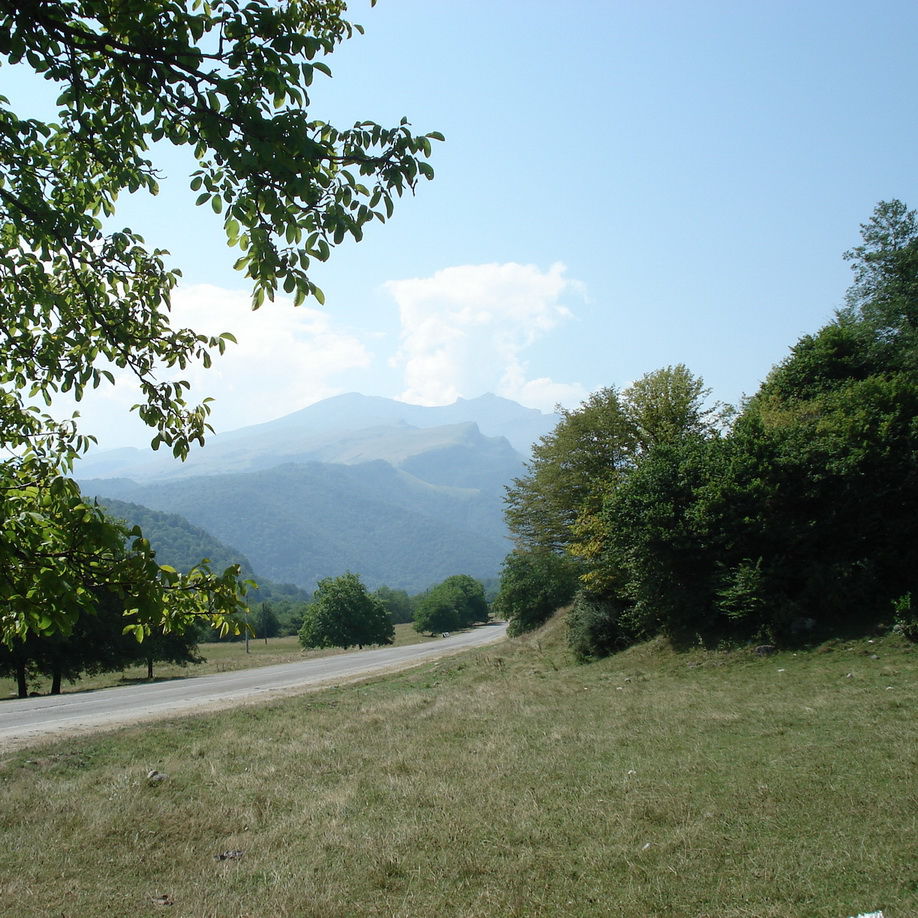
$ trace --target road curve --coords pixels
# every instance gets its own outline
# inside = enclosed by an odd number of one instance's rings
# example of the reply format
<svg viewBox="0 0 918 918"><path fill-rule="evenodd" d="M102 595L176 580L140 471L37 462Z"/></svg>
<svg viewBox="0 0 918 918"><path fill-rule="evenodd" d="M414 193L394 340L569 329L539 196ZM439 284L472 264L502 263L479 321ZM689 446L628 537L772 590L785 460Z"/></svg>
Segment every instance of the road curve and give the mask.
<svg viewBox="0 0 918 918"><path fill-rule="evenodd" d="M0 703L0 750L49 737L93 731L97 729L182 714L213 710L273 695L303 691L316 686L355 680L378 673L406 668L503 639L507 624L496 623L479 627L432 642L398 647L385 647L299 662L267 666L158 683L111 688L88 692L10 700Z"/></svg>

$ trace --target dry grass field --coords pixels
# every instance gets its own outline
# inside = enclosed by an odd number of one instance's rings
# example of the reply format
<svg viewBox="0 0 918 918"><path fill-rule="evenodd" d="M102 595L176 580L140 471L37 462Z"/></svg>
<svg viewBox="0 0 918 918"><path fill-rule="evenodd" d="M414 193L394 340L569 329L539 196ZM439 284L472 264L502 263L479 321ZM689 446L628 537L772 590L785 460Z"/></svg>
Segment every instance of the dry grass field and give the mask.
<svg viewBox="0 0 918 918"><path fill-rule="evenodd" d="M0 754L0 915L80 918L167 915L177 918L420 918L441 916L622 916L626 918L841 918L883 908L886 918L918 916L918 726L918 649L891 635L758 659L749 651L675 653L658 641L588 666L572 664L564 647L560 618L535 635L385 678L235 711L179 719Z"/></svg>

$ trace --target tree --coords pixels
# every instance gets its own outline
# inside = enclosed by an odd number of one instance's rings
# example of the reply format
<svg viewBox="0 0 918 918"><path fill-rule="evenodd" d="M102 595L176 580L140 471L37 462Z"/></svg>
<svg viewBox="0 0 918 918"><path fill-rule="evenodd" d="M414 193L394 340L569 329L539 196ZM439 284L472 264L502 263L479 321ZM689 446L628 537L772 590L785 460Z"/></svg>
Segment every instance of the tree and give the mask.
<svg viewBox="0 0 918 918"><path fill-rule="evenodd" d="M375 596L382 602L394 624L411 622L413 618L413 608L411 599L405 590L394 589L382 584L375 592Z"/></svg>
<svg viewBox="0 0 918 918"><path fill-rule="evenodd" d="M845 259L851 262L855 279L847 295L847 308L842 315L859 317L875 330L880 343L890 344L913 357L918 331L918 214L896 199L877 205L869 221L861 226L862 244L845 253Z"/></svg>
<svg viewBox="0 0 918 918"><path fill-rule="evenodd" d="M280 621L269 602L263 601L256 610L254 618L254 627L256 636L263 638L266 644L268 638L277 636L280 632Z"/></svg>
<svg viewBox="0 0 918 918"><path fill-rule="evenodd" d="M581 508L594 494L603 481L628 463L634 440L621 395L616 389L610 387L593 394L574 411L558 408L561 419L553 431L536 443L524 477L514 480L506 495L506 520L519 548L551 551L565 550L571 542L571 529Z"/></svg>
<svg viewBox="0 0 918 918"><path fill-rule="evenodd" d="M69 634L56 633L48 635L29 634L25 640L16 641L11 647L0 644L0 672L16 678L19 696L27 696L29 682L43 675L51 680L49 695L60 694L63 680L73 683L86 674L120 671L136 663L146 664L149 679L153 679L153 665L157 660L181 665L202 662L191 630L182 633L153 631L141 643L131 634L124 631L124 605L112 592L102 589L98 598L95 614L80 615Z"/></svg>
<svg viewBox="0 0 918 918"><path fill-rule="evenodd" d="M420 598L415 614L414 628L419 632L445 632L467 627L478 622L488 621L489 611L482 584L468 575L456 575L446 579Z"/></svg>
<svg viewBox="0 0 918 918"><path fill-rule="evenodd" d="M593 394L574 411L558 408L561 418L556 428L536 445L525 476L515 480L506 495L506 520L519 548L554 551L572 548L574 524L587 513L598 509L604 491L631 469L640 456L655 445L670 442L686 434L707 432L716 426L719 406L704 408L710 390L681 364L649 373L621 392L609 386Z"/></svg>
<svg viewBox="0 0 918 918"><path fill-rule="evenodd" d="M499 589L492 606L494 613L509 621L508 634L515 636L538 627L560 608L572 600L577 590L580 565L569 556L545 551L524 552L517 550L508 555L504 561L501 572Z"/></svg>
<svg viewBox="0 0 918 918"><path fill-rule="evenodd" d="M148 680L154 679L154 663L159 662L176 664L183 667L190 663L195 664L206 661L199 653L196 639L192 628L182 632L170 632L154 631L141 642L132 642L131 652L133 657L146 664Z"/></svg>
<svg viewBox="0 0 918 918"><path fill-rule="evenodd" d="M918 524L912 509L918 502L918 348L913 319L918 312L918 227L915 215L898 202L881 203L863 229L864 243L846 256L853 261L855 283L835 321L797 342L788 358L776 366L724 434L696 429L643 447L628 470L607 482L596 508L588 506L576 523L573 550L586 559L585 594L572 615L571 644L580 656L599 656L629 641L662 633L681 641L761 640L790 642L868 630L890 624L895 610L906 608L918 585Z"/></svg>
<svg viewBox="0 0 918 918"><path fill-rule="evenodd" d="M88 442L73 417L61 423L33 406L70 391L78 400L87 389L115 383L113 369L132 373L141 391L137 414L152 429L154 449L164 445L181 457L210 430L208 401L188 403L188 382L175 376L195 361L206 365L233 340L229 334L209 337L169 324L170 297L180 273L131 229L110 230L120 193L157 193L158 170L148 150L160 140L191 150L198 164L189 180L199 205L209 204L222 217L227 243L240 249L236 266L252 284L255 308L282 289L299 304L308 296L325 299L310 277L310 266L347 237L360 240L368 223L392 216L394 200L434 174L426 159L438 134L414 135L405 119L390 129L365 121L343 130L308 115L313 80L331 74L323 58L360 28L343 18L344 4L335 0L231 0L111 3L106 0L0 0L0 60L30 67L59 91L55 122L21 117L0 96L0 445L9 457L0 464L0 569L11 573L0 584L0 635L4 639L71 628L78 615L93 610L92 585L108 584L128 598L137 629L179 628L195 613L230 614L241 606L228 576L215 576L205 567L184 576L158 571L150 547L85 504L67 475ZM70 535L74 521L83 539L77 544Z"/></svg>
<svg viewBox="0 0 918 918"><path fill-rule="evenodd" d="M362 646L372 644L392 644L394 637L394 627L381 601L368 592L358 576L350 572L335 578L325 578L319 582L313 601L307 608L303 624L299 634L301 644L306 648Z"/></svg>

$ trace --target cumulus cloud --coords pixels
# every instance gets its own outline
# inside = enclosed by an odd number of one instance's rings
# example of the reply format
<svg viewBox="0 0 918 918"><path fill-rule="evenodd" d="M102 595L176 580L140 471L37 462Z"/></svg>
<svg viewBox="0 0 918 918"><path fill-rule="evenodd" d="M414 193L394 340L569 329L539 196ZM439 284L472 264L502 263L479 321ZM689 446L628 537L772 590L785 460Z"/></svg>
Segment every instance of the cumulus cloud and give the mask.
<svg viewBox="0 0 918 918"><path fill-rule="evenodd" d="M204 334L233 333L238 343L229 343L223 357L216 357L209 370L198 364L167 376L187 379L192 385L190 400L198 401L207 396L213 397L211 423L218 432L270 420L342 391L335 383L337 375L370 365L371 357L361 340L354 334L335 328L331 314L303 306L294 309L290 301L279 300L252 312L248 292L227 290L206 284L177 289L173 297L172 327L187 327ZM78 408L85 420L84 429L101 437L102 445L147 444L152 435L128 410L140 398L130 375L118 371L115 385L94 390Z"/></svg>
<svg viewBox="0 0 918 918"><path fill-rule="evenodd" d="M585 393L578 383L559 383L545 377L528 379L524 353L533 343L573 317L562 298L573 293L583 294L582 284L565 277L565 265L556 262L546 272L533 265L506 263L448 267L429 277L391 281L384 285L399 307L402 330L399 350L391 362L403 370L405 388L399 398L412 403L431 405L452 403L458 396L471 397L490 391L537 408L550 409L558 402L568 403L582 399Z"/></svg>

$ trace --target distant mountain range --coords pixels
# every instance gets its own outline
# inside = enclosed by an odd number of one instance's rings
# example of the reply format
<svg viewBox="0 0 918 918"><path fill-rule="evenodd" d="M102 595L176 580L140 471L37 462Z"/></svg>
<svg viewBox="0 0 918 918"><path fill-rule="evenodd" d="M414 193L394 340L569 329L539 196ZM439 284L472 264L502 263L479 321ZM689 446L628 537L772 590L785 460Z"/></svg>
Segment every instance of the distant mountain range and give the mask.
<svg viewBox="0 0 918 918"><path fill-rule="evenodd" d="M557 418L492 395L433 409L353 394L335 397L269 423L214 436L184 464L146 450L103 451L82 460L77 471L84 492L105 500L121 500L180 516L245 555L257 575L312 590L319 579L351 570L361 575L370 589L382 584L416 593L454 573L467 573L480 578L495 577L510 546L503 520L503 488L522 473L531 444L555 427Z"/></svg>
<svg viewBox="0 0 918 918"><path fill-rule="evenodd" d="M353 393L332 397L273 421L211 436L203 448L195 448L183 464L169 454L131 448L94 452L81 460L78 471L79 478L122 477L145 480L258 470L289 462L315 461L350 464L380 459L397 463L408 453L416 453L435 448L437 439L449 443L453 435L447 432L429 433L432 429L474 425L483 437L506 439L516 453L528 457L532 445L555 427L559 417L521 406L515 402L490 394L474 399L460 399L448 406L427 407Z"/></svg>

